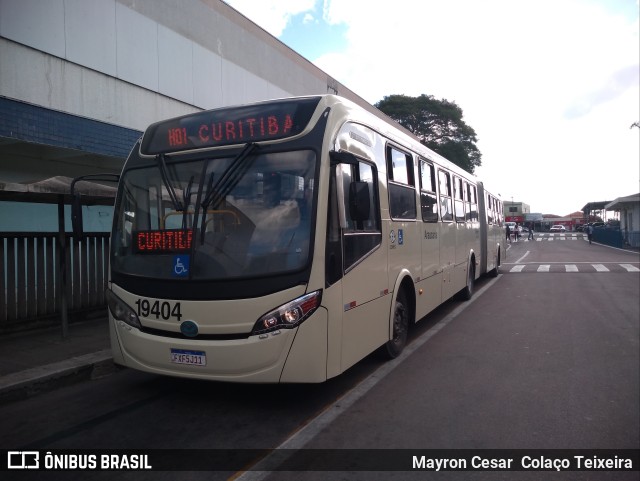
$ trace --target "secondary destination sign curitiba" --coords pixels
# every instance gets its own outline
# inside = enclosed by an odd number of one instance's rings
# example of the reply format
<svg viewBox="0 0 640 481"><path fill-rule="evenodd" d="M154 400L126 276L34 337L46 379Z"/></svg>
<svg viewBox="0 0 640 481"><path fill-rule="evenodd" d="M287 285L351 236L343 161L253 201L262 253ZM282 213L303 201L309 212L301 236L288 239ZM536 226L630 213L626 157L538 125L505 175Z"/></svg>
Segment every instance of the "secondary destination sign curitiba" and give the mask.
<svg viewBox="0 0 640 481"><path fill-rule="evenodd" d="M192 230L174 229L166 229L168 230L133 231L134 243L133 247L136 253L182 253L190 251L192 243Z"/></svg>

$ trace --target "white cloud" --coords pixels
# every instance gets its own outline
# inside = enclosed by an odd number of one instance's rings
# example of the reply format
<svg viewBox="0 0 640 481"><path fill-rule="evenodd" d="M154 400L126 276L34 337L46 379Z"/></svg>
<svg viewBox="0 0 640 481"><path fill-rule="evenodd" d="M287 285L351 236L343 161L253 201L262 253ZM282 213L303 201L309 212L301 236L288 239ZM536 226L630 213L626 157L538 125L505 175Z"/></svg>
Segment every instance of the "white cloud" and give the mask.
<svg viewBox="0 0 640 481"><path fill-rule="evenodd" d="M564 115L568 118L572 118L588 114L597 105L610 101L614 99L628 90L640 85L640 65L636 64L621 69L611 75L605 84L598 88L576 99L569 106Z"/></svg>
<svg viewBox="0 0 640 481"><path fill-rule="evenodd" d="M293 16L306 12L313 9L315 4L315 0L223 0L228 4L267 31L276 37L280 36Z"/></svg>
<svg viewBox="0 0 640 481"><path fill-rule="evenodd" d="M477 132L484 165L476 172L506 198L528 203L535 212L564 214L578 210L589 201L606 200L639 191L640 186L638 129L629 130L629 125L638 118L639 93L638 76L638 23L606 10L609 2L541 0L529 3L497 0L473 1L396 1L393 9L375 9L376 2L332 0L325 18L349 25L348 44L340 55L334 53L315 60L316 64L372 103L393 92L414 95L425 93L457 102L465 112L465 119Z"/></svg>
<svg viewBox="0 0 640 481"><path fill-rule="evenodd" d="M638 17L629 19L622 14L630 9L626 3L607 0L539 0L530 3L507 0L322 0L324 22L347 26L343 48L311 60L329 74L373 104L389 94L419 95L424 93L456 102L464 111L466 122L476 130L484 165L476 172L507 199L527 202L535 212L566 214L579 209L589 201L607 200L639 191L640 129L629 130L630 123L640 120L638 107L640 103ZM298 2L277 1L282 22L301 9ZM256 11L247 16L264 26Z"/></svg>

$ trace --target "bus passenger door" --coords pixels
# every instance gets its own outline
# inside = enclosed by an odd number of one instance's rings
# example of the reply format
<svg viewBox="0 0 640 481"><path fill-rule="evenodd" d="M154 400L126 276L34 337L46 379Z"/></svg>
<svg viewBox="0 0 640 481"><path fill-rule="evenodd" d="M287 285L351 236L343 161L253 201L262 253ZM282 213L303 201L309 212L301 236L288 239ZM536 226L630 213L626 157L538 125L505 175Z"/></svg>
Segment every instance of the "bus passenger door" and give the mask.
<svg viewBox="0 0 640 481"><path fill-rule="evenodd" d="M416 320L421 318L440 304L442 295L442 270L440 260L440 227L438 209L438 203L436 191L436 181L434 165L421 157L420 162L420 193L422 225L421 242L421 256L422 268L420 281L417 285L418 291Z"/></svg>
<svg viewBox="0 0 640 481"><path fill-rule="evenodd" d="M440 228L440 261L442 268L442 301L448 299L454 295L457 290L453 281L454 277L457 235L457 226L454 216L451 177L448 171L438 170L439 188L439 201L441 221Z"/></svg>
<svg viewBox="0 0 640 481"><path fill-rule="evenodd" d="M380 247L382 238L379 203L377 173L374 165L353 158L353 163L342 163L332 166L329 206L326 268L327 284L334 283L326 289L335 304L331 311L335 319L330 319L329 348L329 372L336 361L330 357L338 354L335 343L339 340L340 373L354 364L388 340L389 312L390 308L388 291L386 251ZM343 317L339 331L335 321L338 316ZM340 286L342 293L339 312L337 303Z"/></svg>

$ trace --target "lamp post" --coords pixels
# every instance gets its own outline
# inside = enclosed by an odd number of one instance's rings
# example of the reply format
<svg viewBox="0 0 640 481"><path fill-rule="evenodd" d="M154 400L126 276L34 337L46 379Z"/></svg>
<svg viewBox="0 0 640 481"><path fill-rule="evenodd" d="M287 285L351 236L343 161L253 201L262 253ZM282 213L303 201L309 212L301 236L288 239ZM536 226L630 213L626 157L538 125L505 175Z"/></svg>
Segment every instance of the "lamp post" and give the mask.
<svg viewBox="0 0 640 481"><path fill-rule="evenodd" d="M513 213L515 212L514 208L515 209L513 198L513 196L511 196L512 203L511 201L510 216L512 222L513 220Z"/></svg>

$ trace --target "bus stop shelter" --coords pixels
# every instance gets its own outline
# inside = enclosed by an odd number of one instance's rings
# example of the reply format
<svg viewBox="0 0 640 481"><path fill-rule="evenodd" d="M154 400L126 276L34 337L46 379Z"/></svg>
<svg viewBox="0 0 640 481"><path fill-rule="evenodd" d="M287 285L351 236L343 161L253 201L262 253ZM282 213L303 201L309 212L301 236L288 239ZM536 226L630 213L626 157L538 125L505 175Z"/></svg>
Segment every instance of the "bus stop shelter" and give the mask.
<svg viewBox="0 0 640 481"><path fill-rule="evenodd" d="M63 337L67 335L69 312L81 312L105 306L104 291L107 273L109 233L91 233L83 235L81 239L74 239L66 227L65 205L72 205L71 185L74 179L64 176L57 176L32 183L0 183L0 202L24 202L57 205L58 221L58 232L0 232L0 332L15 332L45 325L59 318ZM83 206L96 205L112 206L115 200L116 186L84 181L76 185Z"/></svg>

